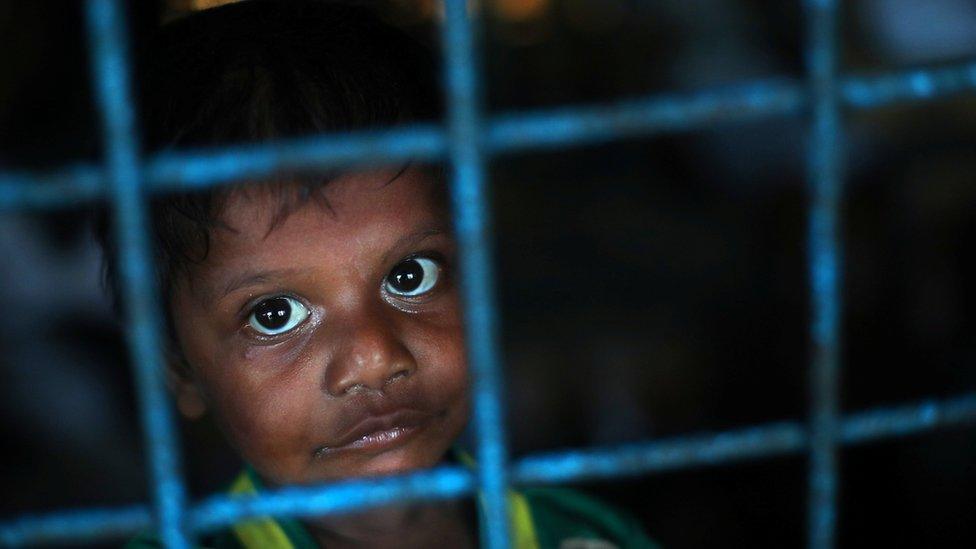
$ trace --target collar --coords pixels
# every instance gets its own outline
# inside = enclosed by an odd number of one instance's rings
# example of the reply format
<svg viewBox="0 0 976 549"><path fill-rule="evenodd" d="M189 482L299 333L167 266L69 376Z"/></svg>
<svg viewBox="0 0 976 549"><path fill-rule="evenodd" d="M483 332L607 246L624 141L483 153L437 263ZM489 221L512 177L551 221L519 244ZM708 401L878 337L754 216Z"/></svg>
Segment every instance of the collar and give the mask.
<svg viewBox="0 0 976 549"><path fill-rule="evenodd" d="M294 519L285 518L259 517L248 521L235 524L232 528L235 537L245 549L314 549L318 547L312 536L300 522ZM539 544L528 500L523 494L509 489L508 498L508 509L512 546L516 549L539 549ZM253 496L264 490L261 481L250 467L246 467L230 485L229 494L236 496ZM454 454L456 459L467 467L474 467L474 461L467 453L455 449ZM484 497L479 493L477 500L480 516L484 513Z"/></svg>

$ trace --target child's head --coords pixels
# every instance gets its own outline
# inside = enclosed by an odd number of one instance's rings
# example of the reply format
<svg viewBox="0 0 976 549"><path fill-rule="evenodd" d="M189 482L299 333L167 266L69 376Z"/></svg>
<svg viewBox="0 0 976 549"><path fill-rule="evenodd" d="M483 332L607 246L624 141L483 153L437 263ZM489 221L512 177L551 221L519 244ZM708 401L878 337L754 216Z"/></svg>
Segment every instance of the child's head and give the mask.
<svg viewBox="0 0 976 549"><path fill-rule="evenodd" d="M171 379L179 409L191 418L209 409L242 457L272 483L295 483L428 467L439 461L468 421L467 379L459 305L453 278L454 248L441 177L433 170L409 165L337 172L326 177L303 174L193 194L162 197L154 202L152 214L158 277L166 304L171 342ZM170 25L148 49L141 80L143 121L150 148L209 145L387 125L436 115L439 108L431 69L421 48L364 11L320 1L253 1L201 13ZM109 281L114 275L113 245L106 241Z"/></svg>

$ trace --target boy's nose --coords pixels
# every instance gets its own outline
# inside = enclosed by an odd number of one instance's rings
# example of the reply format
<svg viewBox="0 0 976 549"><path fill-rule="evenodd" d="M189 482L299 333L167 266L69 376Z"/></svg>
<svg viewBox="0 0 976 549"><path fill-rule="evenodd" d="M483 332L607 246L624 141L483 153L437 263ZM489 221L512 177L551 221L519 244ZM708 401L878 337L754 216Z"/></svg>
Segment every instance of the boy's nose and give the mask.
<svg viewBox="0 0 976 549"><path fill-rule="evenodd" d="M382 391L388 384L413 374L417 367L414 357L399 338L394 327L379 315L342 319L344 326L335 333L335 347L325 371L325 390L333 396L339 396L363 390Z"/></svg>

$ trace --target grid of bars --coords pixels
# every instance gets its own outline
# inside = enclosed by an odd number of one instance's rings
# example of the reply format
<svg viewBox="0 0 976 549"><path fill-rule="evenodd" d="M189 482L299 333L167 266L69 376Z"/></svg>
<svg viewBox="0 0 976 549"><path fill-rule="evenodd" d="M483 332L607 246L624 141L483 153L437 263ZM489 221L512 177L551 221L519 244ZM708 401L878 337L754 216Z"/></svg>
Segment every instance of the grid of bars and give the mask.
<svg viewBox="0 0 976 549"><path fill-rule="evenodd" d="M834 546L838 476L837 447L926 431L946 425L976 422L976 393L841 416L838 405L841 247L838 231L842 179L842 109L864 109L976 90L976 60L945 67L863 76L843 76L838 73L837 0L805 0L808 74L805 83L783 77L684 95L656 95L634 101L485 117L481 109L476 27L463 0L446 0L443 36L448 116L445 126L426 125L289 140L266 144L141 156L130 93L130 68L121 0L87 0L86 14L94 83L103 128L105 164L69 166L52 173L0 172L0 211L60 208L94 200L109 200L116 216L122 281L129 325L128 346L135 372L153 493L152 504L106 509L79 509L16 518L0 523L0 543L6 546L124 536L153 526L169 548L189 547L194 534L260 515L308 516L381 505L387 502L461 497L478 491L485 500L484 545L493 549L509 547L505 494L509 484L565 482L641 474L797 452L809 454L808 546L819 549ZM808 114L810 119L808 240L811 317L810 421L789 421L610 448L586 448L508 459L504 432L493 281L490 212L486 195L486 163L491 156L510 151L564 147L786 114ZM247 500L215 495L193 504L187 501L172 415L160 374L160 310L151 283L145 200L154 192L203 188L248 176L254 179L281 171L399 161L408 159L447 160L452 166L452 196L459 249L470 368L473 376L478 465L475 472L452 466L376 480L352 480L318 486L283 488Z"/></svg>

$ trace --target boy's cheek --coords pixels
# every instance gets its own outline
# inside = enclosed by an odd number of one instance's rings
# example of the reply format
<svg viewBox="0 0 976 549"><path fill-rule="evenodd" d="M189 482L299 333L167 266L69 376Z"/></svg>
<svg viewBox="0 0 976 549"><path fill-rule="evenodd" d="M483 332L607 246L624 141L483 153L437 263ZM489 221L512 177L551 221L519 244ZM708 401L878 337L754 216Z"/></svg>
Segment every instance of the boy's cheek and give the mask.
<svg viewBox="0 0 976 549"><path fill-rule="evenodd" d="M314 445L310 439L308 411L315 409L315 404L303 392L267 388L267 390L242 390L222 395L216 402L216 416L232 445L237 448L243 458L266 476L281 482L291 482L299 478L298 474L311 458Z"/></svg>
<svg viewBox="0 0 976 549"><path fill-rule="evenodd" d="M451 296L435 309L421 314L413 315L407 314L400 316L397 328L401 338L409 347L420 346L431 346L443 349L446 352L464 355L464 330L463 321L456 295L452 292Z"/></svg>
<svg viewBox="0 0 976 549"><path fill-rule="evenodd" d="M212 359L194 368L209 408L231 443L239 450L243 457L254 465L273 456L275 460L285 460L296 454L303 455L306 446L311 450L309 417L318 407L321 396L318 391L319 384L305 377L315 369L308 369L297 346L285 345L276 349L265 347L253 353L245 346L217 345Z"/></svg>
<svg viewBox="0 0 976 549"><path fill-rule="evenodd" d="M256 468L265 479L280 484L300 483L321 475L323 471L312 472L314 448L324 441L314 439L332 431L324 422L334 415L318 380L327 362L328 350L314 345L320 338L297 339L278 346L260 347L224 343L211 345L209 356L198 370L211 409L230 442L247 462ZM397 335L410 351L417 363L415 386L432 407L448 414L431 444L446 449L467 422L469 381L465 357L463 330L459 314L402 316L396 327ZM422 461L436 462L439 457L432 454ZM359 467L350 465L354 474Z"/></svg>
<svg viewBox="0 0 976 549"><path fill-rule="evenodd" d="M451 324L427 324L412 331L406 344L418 365L418 375L428 381L458 386L467 386L467 375L466 354L462 327L459 322Z"/></svg>

